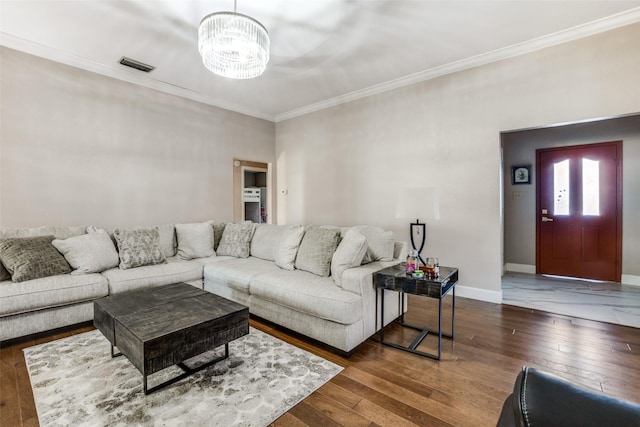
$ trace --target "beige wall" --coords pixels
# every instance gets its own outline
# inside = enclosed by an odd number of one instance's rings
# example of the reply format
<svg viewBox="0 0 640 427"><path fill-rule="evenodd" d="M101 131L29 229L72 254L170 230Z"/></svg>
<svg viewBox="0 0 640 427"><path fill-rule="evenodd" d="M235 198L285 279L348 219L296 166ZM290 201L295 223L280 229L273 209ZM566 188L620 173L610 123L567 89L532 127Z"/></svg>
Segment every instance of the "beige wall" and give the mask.
<svg viewBox="0 0 640 427"><path fill-rule="evenodd" d="M637 216L640 211L640 115L567 126L506 133L502 137L505 172L504 181L504 263L536 266L536 211L536 183L535 179L536 149L573 145L623 140L622 157L623 222L622 227L623 234L622 275L640 276L640 233L640 221ZM532 185L511 185L511 165L528 164L532 165ZM521 193L519 198L513 198L513 191Z"/></svg>
<svg viewBox="0 0 640 427"><path fill-rule="evenodd" d="M493 301L501 300L502 236L500 132L595 117L611 116L640 111L640 49L640 23L620 29L417 84L278 123L276 127L276 143L279 222L351 224L366 223L393 229L401 239L408 240L407 221L394 219L395 193L400 186L429 185L439 188L441 219L427 224L428 241L424 254L439 256L442 264L460 267L460 294Z"/></svg>
<svg viewBox="0 0 640 427"><path fill-rule="evenodd" d="M233 157L274 162L275 131L273 123L191 101L46 60L5 48L0 48L1 73L0 190L0 226L7 227L72 224L108 226L183 222L210 219L233 220Z"/></svg>

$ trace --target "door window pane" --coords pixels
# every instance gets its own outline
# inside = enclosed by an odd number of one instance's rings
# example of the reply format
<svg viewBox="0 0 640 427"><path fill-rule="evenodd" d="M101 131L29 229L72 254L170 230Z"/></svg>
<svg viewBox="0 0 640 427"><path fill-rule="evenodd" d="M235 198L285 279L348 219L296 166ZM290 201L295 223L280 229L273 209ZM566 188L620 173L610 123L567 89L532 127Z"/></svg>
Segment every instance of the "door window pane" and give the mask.
<svg viewBox="0 0 640 427"><path fill-rule="evenodd" d="M599 208L600 204L599 197L599 161L591 160L584 158L582 160L582 186L583 192L582 196L583 202L583 215L600 215Z"/></svg>
<svg viewBox="0 0 640 427"><path fill-rule="evenodd" d="M570 211L569 198L570 200L569 171L570 161L568 159L554 164L554 215L569 215Z"/></svg>

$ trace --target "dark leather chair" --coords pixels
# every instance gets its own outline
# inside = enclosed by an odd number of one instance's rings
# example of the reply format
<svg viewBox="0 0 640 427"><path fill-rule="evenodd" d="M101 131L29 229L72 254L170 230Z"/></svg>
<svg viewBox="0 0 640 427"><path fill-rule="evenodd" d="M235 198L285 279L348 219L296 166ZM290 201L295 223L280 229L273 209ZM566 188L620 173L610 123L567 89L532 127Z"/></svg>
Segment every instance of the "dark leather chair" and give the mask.
<svg viewBox="0 0 640 427"><path fill-rule="evenodd" d="M524 367L516 379L513 393L505 401L496 427L572 427L606 427L610 426L621 427L640 427L640 405L622 401L606 395L578 386L556 376L532 368Z"/></svg>

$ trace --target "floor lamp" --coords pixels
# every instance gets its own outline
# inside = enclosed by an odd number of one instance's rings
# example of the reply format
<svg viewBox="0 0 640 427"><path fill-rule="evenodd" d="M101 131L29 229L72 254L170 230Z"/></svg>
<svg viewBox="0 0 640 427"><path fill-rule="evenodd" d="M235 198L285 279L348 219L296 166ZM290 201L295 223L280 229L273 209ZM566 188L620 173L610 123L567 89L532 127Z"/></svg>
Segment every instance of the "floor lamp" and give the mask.
<svg viewBox="0 0 640 427"><path fill-rule="evenodd" d="M439 219L439 207L437 193L436 189L432 187L424 187L420 188L402 188L397 194L396 213L395 218L410 219L416 218L415 222L410 223L410 227L409 231L411 240L412 247L416 251L421 262L426 265L421 253L424 248L426 241L426 224L420 222L420 219L427 220ZM415 244L417 238L419 241L419 246Z"/></svg>

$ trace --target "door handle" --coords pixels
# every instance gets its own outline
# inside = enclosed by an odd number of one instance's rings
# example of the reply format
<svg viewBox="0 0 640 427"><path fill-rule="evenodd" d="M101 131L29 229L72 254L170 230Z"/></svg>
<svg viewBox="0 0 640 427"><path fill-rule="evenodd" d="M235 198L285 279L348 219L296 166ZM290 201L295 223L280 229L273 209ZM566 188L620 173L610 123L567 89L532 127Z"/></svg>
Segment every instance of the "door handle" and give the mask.
<svg viewBox="0 0 640 427"><path fill-rule="evenodd" d="M555 221L551 218L545 217L543 217L541 218L542 222L552 222Z"/></svg>

